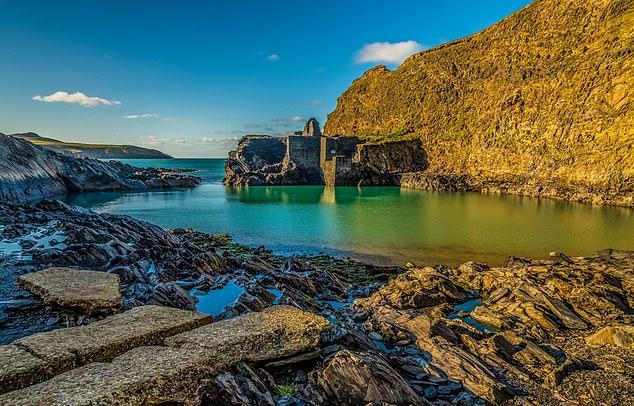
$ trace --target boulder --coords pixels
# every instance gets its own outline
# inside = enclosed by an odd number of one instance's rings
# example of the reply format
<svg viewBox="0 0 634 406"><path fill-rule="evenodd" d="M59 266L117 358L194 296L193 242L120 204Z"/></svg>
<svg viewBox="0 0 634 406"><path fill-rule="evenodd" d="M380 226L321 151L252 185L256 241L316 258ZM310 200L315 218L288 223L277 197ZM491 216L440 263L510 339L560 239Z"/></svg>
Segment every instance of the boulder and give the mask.
<svg viewBox="0 0 634 406"><path fill-rule="evenodd" d="M97 271L76 270L62 267L54 267L24 275L19 278L20 286L38 296L46 303L55 305L80 312L84 314L110 314L119 310L121 306L121 298L119 282L119 275Z"/></svg>
<svg viewBox="0 0 634 406"><path fill-rule="evenodd" d="M370 404L419 405L425 405L430 404L414 392L404 379L381 357L367 353L355 353L348 350L342 350L327 361L324 367L317 375L317 383L328 395L335 404L350 405Z"/></svg>
<svg viewBox="0 0 634 406"><path fill-rule="evenodd" d="M586 338L586 343L591 346L614 346L632 349L634 349L634 326L619 324L616 324L607 326L600 329L596 332Z"/></svg>

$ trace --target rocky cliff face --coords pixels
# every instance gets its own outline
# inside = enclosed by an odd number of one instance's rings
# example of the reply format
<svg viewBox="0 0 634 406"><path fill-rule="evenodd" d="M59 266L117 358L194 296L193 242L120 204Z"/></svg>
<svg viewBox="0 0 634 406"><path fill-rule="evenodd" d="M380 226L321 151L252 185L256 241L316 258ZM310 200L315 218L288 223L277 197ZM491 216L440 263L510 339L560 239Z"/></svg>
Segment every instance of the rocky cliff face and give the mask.
<svg viewBox="0 0 634 406"><path fill-rule="evenodd" d="M440 46L411 57L393 72L381 66L371 69L353 83L339 99L335 111L329 115L324 131L327 136L344 135L376 140L418 138L423 142L429 162L428 173L408 179L406 186L418 187L456 180L450 187L459 187L461 182L476 190L503 192L630 206L634 205L634 120L632 92L634 85L634 0L537 0L530 5L478 34Z"/></svg>
<svg viewBox="0 0 634 406"><path fill-rule="evenodd" d="M82 159L57 153L32 144L26 141L2 134L0 134L0 200L15 202L24 202L53 196L67 192L126 190L143 190L157 188L192 187L201 183L199 178L180 174L180 171L147 168L142 169L114 161L103 161L88 158Z"/></svg>

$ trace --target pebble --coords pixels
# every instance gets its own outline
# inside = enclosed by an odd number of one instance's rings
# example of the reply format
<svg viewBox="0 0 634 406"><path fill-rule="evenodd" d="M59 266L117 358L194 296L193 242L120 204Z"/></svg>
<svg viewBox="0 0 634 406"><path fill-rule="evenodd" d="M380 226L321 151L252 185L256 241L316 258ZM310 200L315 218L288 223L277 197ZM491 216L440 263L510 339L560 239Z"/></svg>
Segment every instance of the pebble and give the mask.
<svg viewBox="0 0 634 406"><path fill-rule="evenodd" d="M433 386L429 386L424 389L424 396L426 399L433 400L436 398L438 393L437 392L436 388Z"/></svg>
<svg viewBox="0 0 634 406"><path fill-rule="evenodd" d="M383 341L384 340L383 336L378 333L374 332L370 332L369 334L368 332L368 337L372 339L373 340L379 341Z"/></svg>

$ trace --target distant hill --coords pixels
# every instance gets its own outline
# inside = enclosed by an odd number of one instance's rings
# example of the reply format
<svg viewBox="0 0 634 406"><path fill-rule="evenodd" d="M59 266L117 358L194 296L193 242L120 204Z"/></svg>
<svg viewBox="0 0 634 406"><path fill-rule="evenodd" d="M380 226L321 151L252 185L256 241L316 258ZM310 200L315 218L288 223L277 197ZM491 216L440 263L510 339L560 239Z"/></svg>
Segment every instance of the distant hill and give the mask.
<svg viewBox="0 0 634 406"><path fill-rule="evenodd" d="M426 173L458 177L483 190L482 185L494 185L493 189L514 190L520 194L538 196L560 196L565 199L634 205L634 0L536 0L530 5L479 33L412 56L396 69L391 71L382 66L371 69L358 79L339 97L336 109L328 117L324 132L328 136L355 136L372 141L398 140L416 138L421 140L427 153L429 167ZM578 196L556 193L552 189L567 191ZM426 178L419 187L428 188Z"/></svg>
<svg viewBox="0 0 634 406"><path fill-rule="evenodd" d="M11 136L29 141L33 144L58 152L78 157L82 157L102 159L169 159L173 157L157 150L130 145L98 144L89 144L66 142L44 137L32 132L22 133L11 134Z"/></svg>

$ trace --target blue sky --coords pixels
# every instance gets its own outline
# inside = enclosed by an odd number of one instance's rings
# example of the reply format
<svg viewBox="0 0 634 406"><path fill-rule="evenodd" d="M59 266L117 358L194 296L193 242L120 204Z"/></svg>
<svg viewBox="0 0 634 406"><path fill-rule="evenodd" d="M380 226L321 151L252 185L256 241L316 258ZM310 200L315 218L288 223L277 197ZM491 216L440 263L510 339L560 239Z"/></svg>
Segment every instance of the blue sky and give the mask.
<svg viewBox="0 0 634 406"><path fill-rule="evenodd" d="M359 76L374 65L385 64L394 69L407 54L477 32L528 4L528 0L378 1L180 1L101 1L0 1L0 132L8 133L30 131L62 140L98 143L126 143L152 147L177 156L224 156L240 136L250 133L282 133L301 128L305 119L315 115L322 124L336 105L336 98Z"/></svg>

